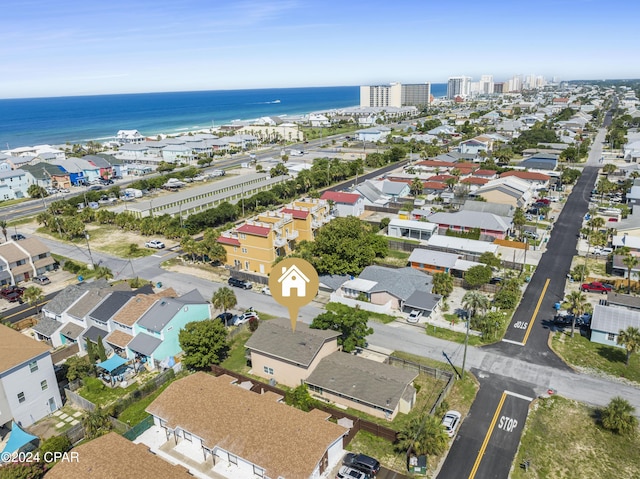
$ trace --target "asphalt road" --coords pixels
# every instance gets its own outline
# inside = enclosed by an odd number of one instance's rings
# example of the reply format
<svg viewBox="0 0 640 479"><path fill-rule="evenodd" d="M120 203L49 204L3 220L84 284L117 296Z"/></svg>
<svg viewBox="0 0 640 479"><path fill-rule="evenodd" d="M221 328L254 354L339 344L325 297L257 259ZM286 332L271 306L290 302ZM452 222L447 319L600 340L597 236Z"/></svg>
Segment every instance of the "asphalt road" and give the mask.
<svg viewBox="0 0 640 479"><path fill-rule="evenodd" d="M600 130L592 147L587 164L572 191L554 225L547 247L514 315L502 342L487 347L501 353L537 364L551 366L561 369L568 368L548 347L547 341L554 314L553 306L565 297L566 276L570 270L571 262L576 253L577 240L584 216L588 210L589 197L597 179L599 168L591 165L597 165L602 154L602 143L606 131Z"/></svg>
<svg viewBox="0 0 640 479"><path fill-rule="evenodd" d="M0 313L0 318L2 321L7 320L12 324L33 315L35 306L24 303L8 308ZM59 292L55 292L44 296L43 300L36 305L39 311L45 303L49 302ZM4 299L2 301L7 302Z"/></svg>
<svg viewBox="0 0 640 479"><path fill-rule="evenodd" d="M530 403L536 397L533 388L503 377L490 375L474 369L474 374L480 378L481 387L468 415L464 419L454 440L454 444L438 474L438 478L503 478L507 477L520 440L520 436L526 420Z"/></svg>

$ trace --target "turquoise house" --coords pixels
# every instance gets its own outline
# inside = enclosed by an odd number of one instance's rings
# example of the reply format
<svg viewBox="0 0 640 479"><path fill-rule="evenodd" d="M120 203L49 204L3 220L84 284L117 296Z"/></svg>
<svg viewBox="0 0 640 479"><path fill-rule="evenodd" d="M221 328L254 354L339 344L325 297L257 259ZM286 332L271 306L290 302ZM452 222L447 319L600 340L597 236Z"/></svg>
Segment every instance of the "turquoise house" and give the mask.
<svg viewBox="0 0 640 479"><path fill-rule="evenodd" d="M148 363L154 369L164 360L177 355L181 350L178 339L179 331L189 322L206 320L211 318L210 305L196 289L178 298L160 298L139 318L133 326L133 338L126 346L127 356L131 359L139 359L143 362Z"/></svg>

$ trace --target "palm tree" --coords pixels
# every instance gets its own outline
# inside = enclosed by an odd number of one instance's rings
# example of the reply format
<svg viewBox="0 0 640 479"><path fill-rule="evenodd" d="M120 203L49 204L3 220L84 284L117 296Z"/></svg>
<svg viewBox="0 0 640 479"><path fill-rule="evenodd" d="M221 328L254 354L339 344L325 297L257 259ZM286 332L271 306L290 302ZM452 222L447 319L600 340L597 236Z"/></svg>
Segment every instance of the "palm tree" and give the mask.
<svg viewBox="0 0 640 479"><path fill-rule="evenodd" d="M108 415L100 408L97 408L93 411L88 411L81 421L88 439L92 439L107 433L111 429L112 425Z"/></svg>
<svg viewBox="0 0 640 479"><path fill-rule="evenodd" d="M230 288L225 286L219 289L213 294L212 299L212 305L218 309L222 309L225 313L229 309L237 305L237 299L234 292Z"/></svg>
<svg viewBox="0 0 640 479"><path fill-rule="evenodd" d="M640 329L632 326L630 326L623 330L620 331L616 340L617 344L624 346L627 352L626 361L626 366L630 365L629 364L630 356L640 350Z"/></svg>
<svg viewBox="0 0 640 479"><path fill-rule="evenodd" d="M5 220L0 220L0 227L5 239L5 242L7 242L7 221Z"/></svg>
<svg viewBox="0 0 640 479"><path fill-rule="evenodd" d="M462 304L465 309L470 312L469 319L473 318L478 311L486 311L489 307L489 298L478 291L469 291L463 296L462 300Z"/></svg>
<svg viewBox="0 0 640 479"><path fill-rule="evenodd" d="M423 193L424 188L423 183L418 177L415 177L412 181L410 185L410 190L411 194L415 197Z"/></svg>
<svg viewBox="0 0 640 479"><path fill-rule="evenodd" d="M523 227L526 223L526 217L524 212L523 209L518 207L515 211L512 220L512 222L515 228L519 231L520 235L521 237L522 235L522 229Z"/></svg>
<svg viewBox="0 0 640 479"><path fill-rule="evenodd" d="M637 428L638 422L637 418L634 416L635 408L626 400L618 396L613 398L607 406L601 412L601 417L602 425L607 429L614 431L619 434L631 434L635 432Z"/></svg>
<svg viewBox="0 0 640 479"><path fill-rule="evenodd" d="M398 441L395 446L397 450L404 452L412 452L418 455L438 455L445 451L448 441L448 437L438 418L431 415L426 415L413 418L398 434Z"/></svg>
<svg viewBox="0 0 640 479"><path fill-rule="evenodd" d="M37 308L38 302L42 301L44 297L42 289L36 286L30 286L26 288L23 294L23 298L29 305L34 306L35 310L35 314L39 313Z"/></svg>
<svg viewBox="0 0 640 479"><path fill-rule="evenodd" d="M433 275L433 280L432 293L446 297L447 297L453 292L454 284L453 278L450 273L444 272L440 272Z"/></svg>
<svg viewBox="0 0 640 479"><path fill-rule="evenodd" d="M592 231L596 229L602 228L604 226L605 222L604 218L596 216L592 217L588 222L589 227L590 226Z"/></svg>
<svg viewBox="0 0 640 479"><path fill-rule="evenodd" d="M631 288L631 272L633 268L637 266L640 261L640 259L632 254L627 254L622 260L623 264L627 267L628 283L628 294L630 294Z"/></svg>
<svg viewBox="0 0 640 479"><path fill-rule="evenodd" d="M573 314L571 334L571 337L574 337L575 323L576 317L580 317L585 311L587 307L588 303L585 294L579 291L572 291L567 297L567 301L569 305L569 309Z"/></svg>

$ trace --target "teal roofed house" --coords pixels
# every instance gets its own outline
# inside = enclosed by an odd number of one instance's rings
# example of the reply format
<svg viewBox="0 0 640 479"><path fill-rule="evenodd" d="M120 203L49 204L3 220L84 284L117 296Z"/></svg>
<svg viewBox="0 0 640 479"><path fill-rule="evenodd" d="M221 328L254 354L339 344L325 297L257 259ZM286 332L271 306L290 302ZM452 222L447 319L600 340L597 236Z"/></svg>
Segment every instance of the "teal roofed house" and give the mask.
<svg viewBox="0 0 640 479"><path fill-rule="evenodd" d="M164 297L159 299L133 324L133 339L126 345L127 355L130 359L138 358L142 359L154 369L161 362L180 353L181 349L178 339L179 332L189 322L206 320L211 318L210 305L196 289L177 298Z"/></svg>

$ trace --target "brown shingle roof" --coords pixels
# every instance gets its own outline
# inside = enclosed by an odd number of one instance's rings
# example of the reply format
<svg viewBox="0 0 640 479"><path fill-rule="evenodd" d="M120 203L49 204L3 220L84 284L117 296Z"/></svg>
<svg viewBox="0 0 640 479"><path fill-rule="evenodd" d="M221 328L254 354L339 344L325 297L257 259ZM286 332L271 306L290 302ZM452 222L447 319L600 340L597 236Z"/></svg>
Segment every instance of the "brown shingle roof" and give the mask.
<svg viewBox="0 0 640 479"><path fill-rule="evenodd" d="M129 300L112 319L116 322L129 326L132 326L158 299L157 295L152 295L138 294Z"/></svg>
<svg viewBox="0 0 640 479"><path fill-rule="evenodd" d="M21 240L17 243L21 248L26 250L32 257L37 256L41 254L48 253L50 250L46 245L36 238L32 237Z"/></svg>
<svg viewBox="0 0 640 479"><path fill-rule="evenodd" d="M0 325L0 373L26 362L40 355L49 349L48 345L30 338L4 325Z"/></svg>
<svg viewBox="0 0 640 479"><path fill-rule="evenodd" d="M0 257L4 258L9 264L14 263L22 259L26 259L28 256L21 250L12 242L8 242L6 243L0 244Z"/></svg>
<svg viewBox="0 0 640 479"><path fill-rule="evenodd" d="M247 349L270 355L305 367L310 365L325 343L336 340L340 333L332 330L326 330L312 329L304 323L297 323L296 332L292 331L289 319L278 318L262 323L260 327L247 341L245 345Z"/></svg>
<svg viewBox="0 0 640 479"><path fill-rule="evenodd" d="M275 401L271 395L261 395L232 384L233 378L226 376L214 377L205 373L199 372L171 384L147 407L147 412L165 420L170 428L179 427L201 438L205 446L212 449L217 446L254 464L265 469L265 476L276 478L280 476L287 478L304 478L310 476L322 458L329 446L346 434L347 430L343 427L325 420L317 414L310 414Z"/></svg>
<svg viewBox="0 0 640 479"><path fill-rule="evenodd" d="M125 348L133 338L133 336L129 334L119 330L115 330L105 337L105 341L116 346L121 348Z"/></svg>
<svg viewBox="0 0 640 479"><path fill-rule="evenodd" d="M141 444L134 444L113 431L105 435L83 444L72 450L78 453L78 461L59 462L45 475L45 479L101 479L124 478L149 479L194 479L184 467L172 464L151 453L147 447Z"/></svg>

